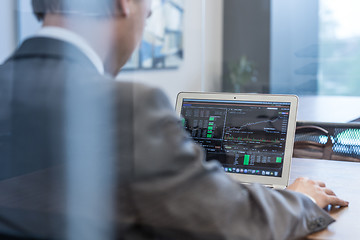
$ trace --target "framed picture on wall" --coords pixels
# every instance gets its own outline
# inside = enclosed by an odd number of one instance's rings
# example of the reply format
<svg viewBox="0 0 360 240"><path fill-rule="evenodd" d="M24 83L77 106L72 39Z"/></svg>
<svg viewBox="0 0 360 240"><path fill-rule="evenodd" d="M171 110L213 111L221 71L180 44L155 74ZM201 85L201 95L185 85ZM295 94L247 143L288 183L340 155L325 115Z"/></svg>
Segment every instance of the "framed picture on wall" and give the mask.
<svg viewBox="0 0 360 240"><path fill-rule="evenodd" d="M124 66L123 70L144 70L167 69L177 69L183 60L183 29L184 7L184 0L153 0L152 11L152 15L148 20L146 26L143 39L137 51L132 56L128 63Z"/></svg>

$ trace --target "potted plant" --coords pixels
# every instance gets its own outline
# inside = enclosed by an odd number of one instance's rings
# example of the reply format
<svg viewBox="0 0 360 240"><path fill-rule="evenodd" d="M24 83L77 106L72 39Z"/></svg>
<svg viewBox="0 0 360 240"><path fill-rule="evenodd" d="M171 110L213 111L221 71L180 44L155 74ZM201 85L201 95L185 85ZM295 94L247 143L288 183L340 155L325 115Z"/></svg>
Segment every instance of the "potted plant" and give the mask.
<svg viewBox="0 0 360 240"><path fill-rule="evenodd" d="M252 85L257 82L257 77L258 73L256 69L255 63L249 60L245 54L238 59L228 64L229 76L228 74L229 81L232 86L233 91L238 93L241 92L247 92L251 89L251 85Z"/></svg>

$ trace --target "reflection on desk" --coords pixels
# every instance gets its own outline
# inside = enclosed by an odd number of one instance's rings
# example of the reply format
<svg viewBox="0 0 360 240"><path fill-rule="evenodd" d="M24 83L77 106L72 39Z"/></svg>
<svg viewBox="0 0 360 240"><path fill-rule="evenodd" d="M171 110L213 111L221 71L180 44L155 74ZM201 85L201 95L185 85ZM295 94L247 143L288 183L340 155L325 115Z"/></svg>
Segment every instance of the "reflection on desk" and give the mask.
<svg viewBox="0 0 360 240"><path fill-rule="evenodd" d="M328 122L349 122L360 117L360 97L331 96L300 96L299 100L298 121L305 121Z"/></svg>
<svg viewBox="0 0 360 240"><path fill-rule="evenodd" d="M336 219L337 221L329 226L326 230L308 236L309 239L359 239L360 233L360 229L358 225L360 209L360 192L357 184L360 182L360 163L334 161L311 159L300 159L294 158L292 162L290 177L290 183L299 177L308 177L314 180L317 180L325 182L329 188L333 190L339 197L350 202L349 207L345 208L335 208L330 211L330 215Z"/></svg>

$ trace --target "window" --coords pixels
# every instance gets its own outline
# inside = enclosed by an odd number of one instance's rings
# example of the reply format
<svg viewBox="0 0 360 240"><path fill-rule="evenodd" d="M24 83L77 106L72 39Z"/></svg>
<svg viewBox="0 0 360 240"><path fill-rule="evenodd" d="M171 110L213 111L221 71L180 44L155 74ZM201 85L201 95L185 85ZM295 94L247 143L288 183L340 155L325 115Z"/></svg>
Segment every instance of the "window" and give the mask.
<svg viewBox="0 0 360 240"><path fill-rule="evenodd" d="M360 2L356 0L349 0L345 2L338 0L329 1L325 0L319 0L319 61L318 78L319 94L326 95L347 95L360 96L360 24L359 26L360 16L358 13L360 8Z"/></svg>

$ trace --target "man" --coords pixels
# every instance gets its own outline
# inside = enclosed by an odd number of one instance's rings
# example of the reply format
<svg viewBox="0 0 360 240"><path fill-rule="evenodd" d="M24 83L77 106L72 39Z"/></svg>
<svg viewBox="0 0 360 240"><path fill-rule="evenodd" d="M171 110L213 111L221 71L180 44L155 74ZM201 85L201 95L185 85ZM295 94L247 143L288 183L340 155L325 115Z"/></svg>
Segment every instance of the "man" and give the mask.
<svg viewBox="0 0 360 240"><path fill-rule="evenodd" d="M5 177L16 177L5 181L7 187L18 178L17 192L0 184L0 190L6 199L0 198L0 206L7 206L1 219L11 219L11 227L1 228L24 237L91 239L123 238L128 239L289 239L298 238L325 228L334 221L322 208L331 205L345 206L349 204L340 199L322 183L302 178L297 180L285 190L273 190L257 185L243 185L230 180L216 162L204 162L204 153L186 134L167 99L161 91L143 85L115 82L108 75L116 75L140 41L146 19L150 14L151 0L113 0L99 1L33 0L34 11L39 19L43 21L43 27L37 35L25 41L0 70L0 88L6 89L3 99L10 106L8 114L3 114L11 124L12 142L11 160L4 163L10 171L4 172ZM17 213L19 217L14 217L9 209L27 209ZM39 194L24 194L27 189L36 189Z"/></svg>

